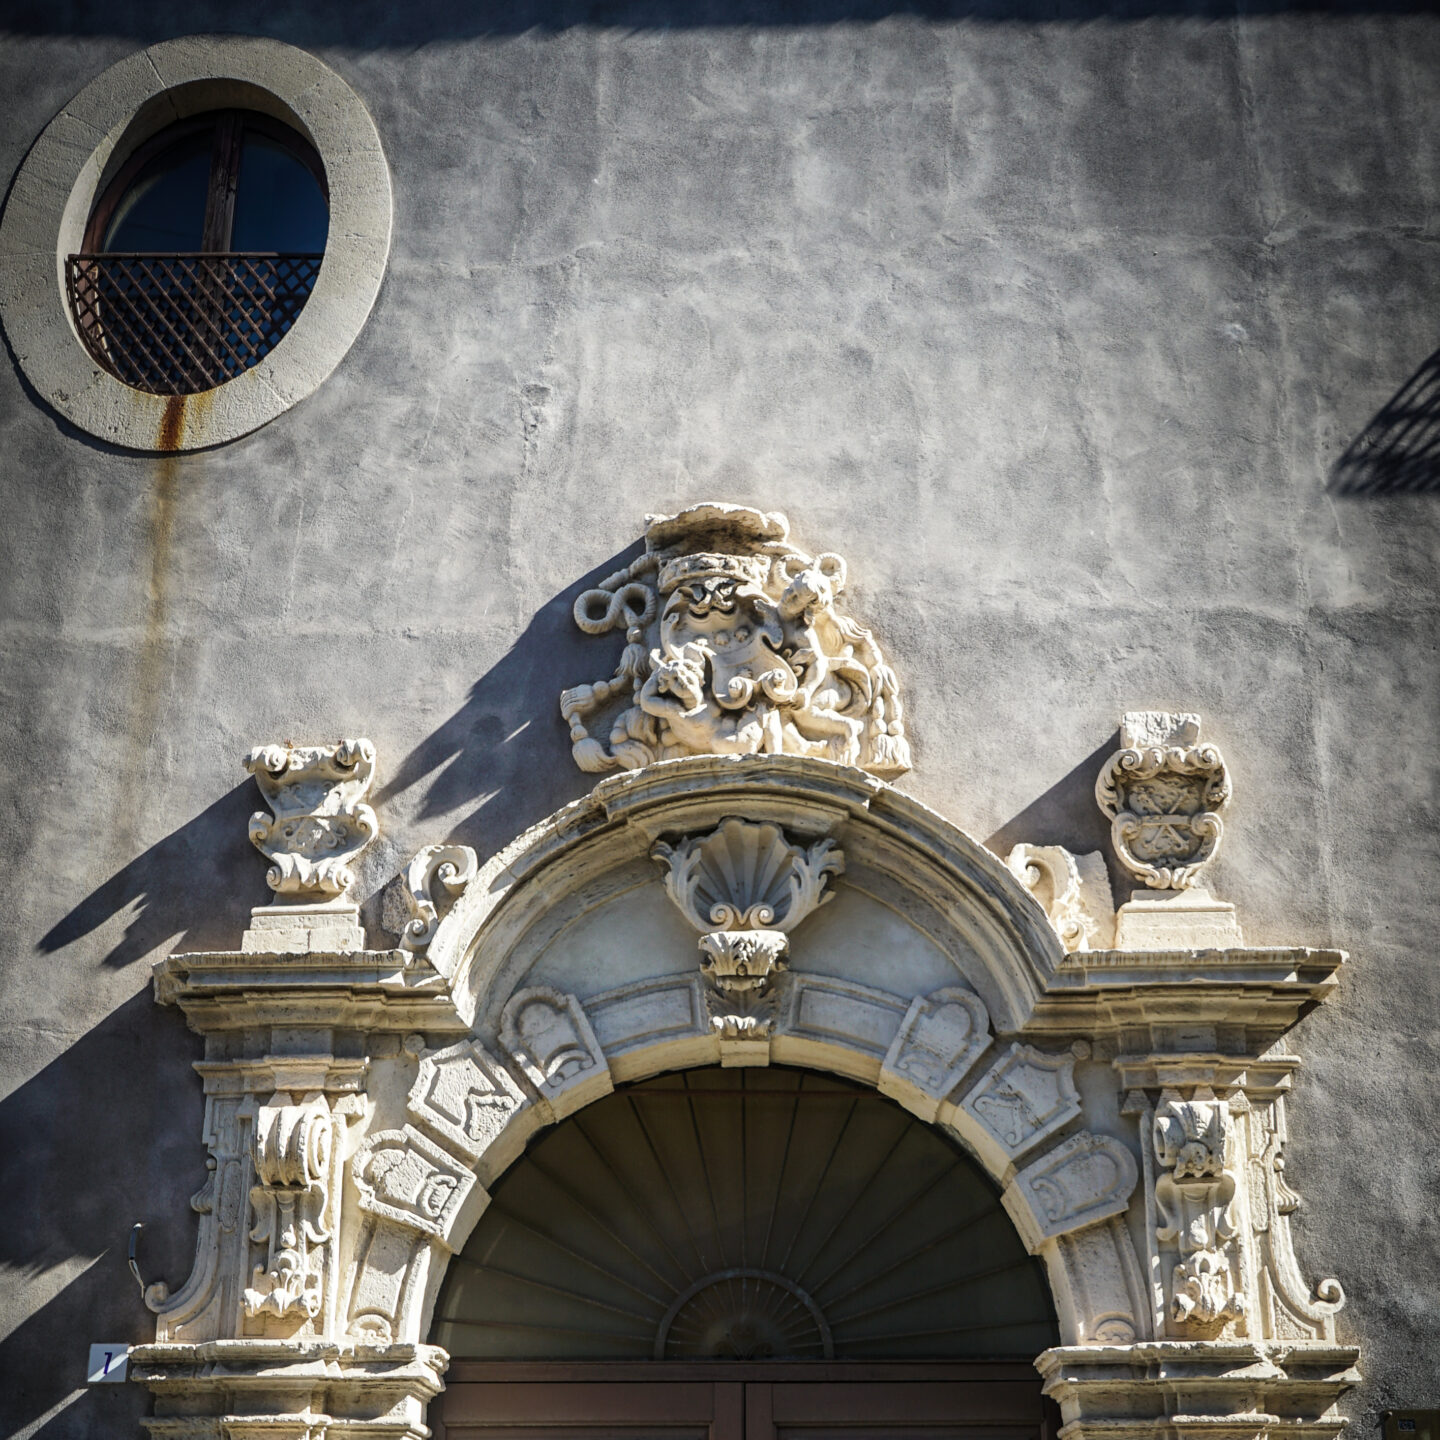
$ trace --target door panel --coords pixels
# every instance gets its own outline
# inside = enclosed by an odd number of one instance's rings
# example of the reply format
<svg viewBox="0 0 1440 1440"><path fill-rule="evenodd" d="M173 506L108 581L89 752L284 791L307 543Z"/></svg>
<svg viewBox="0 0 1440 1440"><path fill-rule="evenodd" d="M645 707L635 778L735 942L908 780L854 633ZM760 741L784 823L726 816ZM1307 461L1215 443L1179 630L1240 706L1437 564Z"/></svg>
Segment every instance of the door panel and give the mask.
<svg viewBox="0 0 1440 1440"><path fill-rule="evenodd" d="M1037 1385L1020 1382L910 1382L831 1383L753 1383L746 1385L746 1440L897 1440L1042 1440L1042 1418Z"/></svg>
<svg viewBox="0 0 1440 1440"><path fill-rule="evenodd" d="M572 1440L743 1440L743 1387L736 1383L490 1383L452 1386L435 1408L441 1410L446 1440L550 1440L551 1436Z"/></svg>

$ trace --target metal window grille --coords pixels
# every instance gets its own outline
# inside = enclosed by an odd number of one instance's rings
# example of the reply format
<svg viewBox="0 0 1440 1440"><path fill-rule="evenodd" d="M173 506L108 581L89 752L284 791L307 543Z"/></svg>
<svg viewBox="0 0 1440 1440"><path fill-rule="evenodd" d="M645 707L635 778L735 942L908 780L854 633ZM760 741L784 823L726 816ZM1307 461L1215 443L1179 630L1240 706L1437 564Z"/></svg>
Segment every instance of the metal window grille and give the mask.
<svg viewBox="0 0 1440 1440"><path fill-rule="evenodd" d="M95 361L127 385L156 395L190 394L214 388L251 368L275 347L292 326L313 289L323 256L319 254L76 254L68 257L66 271L69 300L80 335Z"/></svg>

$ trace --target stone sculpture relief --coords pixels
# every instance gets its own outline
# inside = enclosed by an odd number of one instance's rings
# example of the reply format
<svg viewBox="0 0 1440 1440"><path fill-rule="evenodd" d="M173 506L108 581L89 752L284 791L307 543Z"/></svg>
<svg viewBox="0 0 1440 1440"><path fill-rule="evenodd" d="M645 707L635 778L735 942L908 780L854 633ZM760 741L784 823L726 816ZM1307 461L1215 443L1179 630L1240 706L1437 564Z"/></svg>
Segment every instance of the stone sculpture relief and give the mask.
<svg viewBox="0 0 1440 1440"><path fill-rule="evenodd" d="M472 1172L409 1124L402 1130L382 1131L370 1136L352 1160L351 1171L362 1209L445 1240L458 1213L476 1180Z"/></svg>
<svg viewBox="0 0 1440 1440"><path fill-rule="evenodd" d="M250 1191L254 1222L249 1238L267 1248L266 1260L254 1266L251 1285L243 1291L242 1301L246 1315L301 1316L313 1319L321 1312L324 1288L323 1245L332 1235L327 1209L334 1127L324 1096L315 1095L303 1103L272 1103L259 1107L255 1123L253 1166L258 1184Z"/></svg>
<svg viewBox="0 0 1440 1440"><path fill-rule="evenodd" d="M1224 831L1220 814L1231 797L1230 777L1217 746L1200 743L1200 716L1191 713L1131 712L1122 717L1121 748L1103 767L1096 783L1096 800L1112 824L1112 838L1119 860L1150 889L1183 890L1192 887L1217 851Z"/></svg>
<svg viewBox="0 0 1440 1440"><path fill-rule="evenodd" d="M413 953L425 951L434 936L442 917L434 896L437 883L445 894L444 904L448 905L477 873L477 855L471 847L457 844L423 846L411 860L404 871L402 892L408 913L400 929L400 948Z"/></svg>
<svg viewBox="0 0 1440 1440"><path fill-rule="evenodd" d="M972 993L955 987L914 998L885 1057L878 1088L928 1122L937 1119L942 1104L975 1065L990 1043L990 1017L981 999Z"/></svg>
<svg viewBox="0 0 1440 1440"><path fill-rule="evenodd" d="M1238 1238L1239 1222L1233 1210L1237 1179L1227 1164L1229 1107L1206 1086L1198 1086L1187 1101L1171 1088L1163 1091L1154 1115L1153 1142L1162 1173L1155 1183L1155 1194L1160 1220L1156 1233L1162 1256L1172 1255L1170 1319L1184 1331L1210 1338L1245 1314L1245 1299L1241 1288Z"/></svg>
<svg viewBox="0 0 1440 1440"><path fill-rule="evenodd" d="M1080 1054L1089 1054L1089 1046L1077 1041L1077 1048L1066 1054L1051 1054L1028 1045L1012 1044L1006 1054L992 1066L961 1103L1001 1153L1005 1164L1031 1149L1080 1115L1081 1108L1073 1077L1074 1064Z"/></svg>
<svg viewBox="0 0 1440 1440"><path fill-rule="evenodd" d="M785 516L727 504L707 503L645 522L645 554L578 598L573 612L578 627L593 636L624 628L627 644L611 677L564 691L560 712L570 727L575 761L586 772L631 769L683 755L780 753L811 756L862 767L883 778L898 776L911 766L897 682L871 632L841 613L837 605L846 584L846 562L834 553L810 557L790 544Z"/></svg>
<svg viewBox="0 0 1440 1440"><path fill-rule="evenodd" d="M1100 852L1075 855L1062 847L1017 844L1005 860L1010 871L1032 893L1045 911L1068 953L1110 948L1114 942L1115 910L1107 868Z"/></svg>
<svg viewBox="0 0 1440 1440"><path fill-rule="evenodd" d="M503 1009L499 1039L558 1119L614 1088L607 1061L579 1000L549 987L535 987L515 993Z"/></svg>
<svg viewBox="0 0 1440 1440"><path fill-rule="evenodd" d="M289 742L255 747L244 759L245 767L254 777L272 813L256 812L250 819L249 839L271 862L266 879L276 897L270 906L257 908L241 947L248 951L277 953L362 950L366 941L358 922L358 908L348 896L354 882L352 864L380 831L374 810L363 801L374 779L376 751L367 739L347 739L329 745L297 746Z"/></svg>
<svg viewBox="0 0 1440 1440"><path fill-rule="evenodd" d="M667 895L700 934L702 970L717 1000L712 1024L726 1041L763 1040L770 1034L774 1019L766 1003L775 977L784 966L789 932L833 896L828 881L844 871L844 856L828 838L805 847L790 842L778 825L728 818L710 833L652 847L651 856L664 867Z"/></svg>
<svg viewBox="0 0 1440 1440"><path fill-rule="evenodd" d="M350 739L330 745L297 747L289 742L256 747L245 757L244 766L255 778L273 815L257 812L250 820L250 840L271 862L266 882L280 896L324 900L344 895L355 881L350 864L380 831L374 810L363 802L374 778L375 748L367 739Z"/></svg>
<svg viewBox="0 0 1440 1440"><path fill-rule="evenodd" d="M470 1040L421 1055L417 1078L408 1096L407 1113L414 1122L433 1132L471 1160L477 1160L499 1136L515 1112L527 1101L515 1078L478 1041Z"/></svg>
<svg viewBox="0 0 1440 1440"><path fill-rule="evenodd" d="M1140 1174L1130 1150L1113 1138L1082 1131L1018 1172L1002 1198L1030 1248L1037 1249L1047 1239L1103 1220L1126 1210Z"/></svg>

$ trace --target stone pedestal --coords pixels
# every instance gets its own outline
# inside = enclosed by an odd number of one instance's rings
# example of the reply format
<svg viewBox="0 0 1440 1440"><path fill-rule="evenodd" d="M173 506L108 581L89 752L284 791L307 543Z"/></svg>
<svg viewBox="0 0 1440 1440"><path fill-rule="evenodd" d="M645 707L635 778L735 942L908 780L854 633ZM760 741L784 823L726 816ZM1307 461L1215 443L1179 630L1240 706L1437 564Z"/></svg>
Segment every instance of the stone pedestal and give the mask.
<svg viewBox="0 0 1440 1440"><path fill-rule="evenodd" d="M1234 905L1197 890L1155 890L1138 894L1116 911L1116 950L1153 951L1235 949L1244 944Z"/></svg>

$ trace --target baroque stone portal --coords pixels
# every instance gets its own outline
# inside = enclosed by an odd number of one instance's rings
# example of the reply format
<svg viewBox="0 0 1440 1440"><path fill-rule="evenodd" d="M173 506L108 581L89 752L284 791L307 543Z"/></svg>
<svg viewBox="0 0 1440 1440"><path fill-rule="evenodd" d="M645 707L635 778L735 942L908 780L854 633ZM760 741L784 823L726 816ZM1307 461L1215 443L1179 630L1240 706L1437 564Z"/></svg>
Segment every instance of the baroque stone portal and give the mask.
<svg viewBox="0 0 1440 1440"><path fill-rule="evenodd" d="M702 754L793 754L856 765L889 779L911 768L897 683L872 634L836 608L846 582L846 563L838 554L807 555L790 544L785 516L727 504L702 503L672 516L647 518L644 555L576 599L575 623L589 635L624 627L627 644L611 677L571 688L561 695L561 713L570 726L574 758L583 771L635 770L659 760Z"/></svg>

